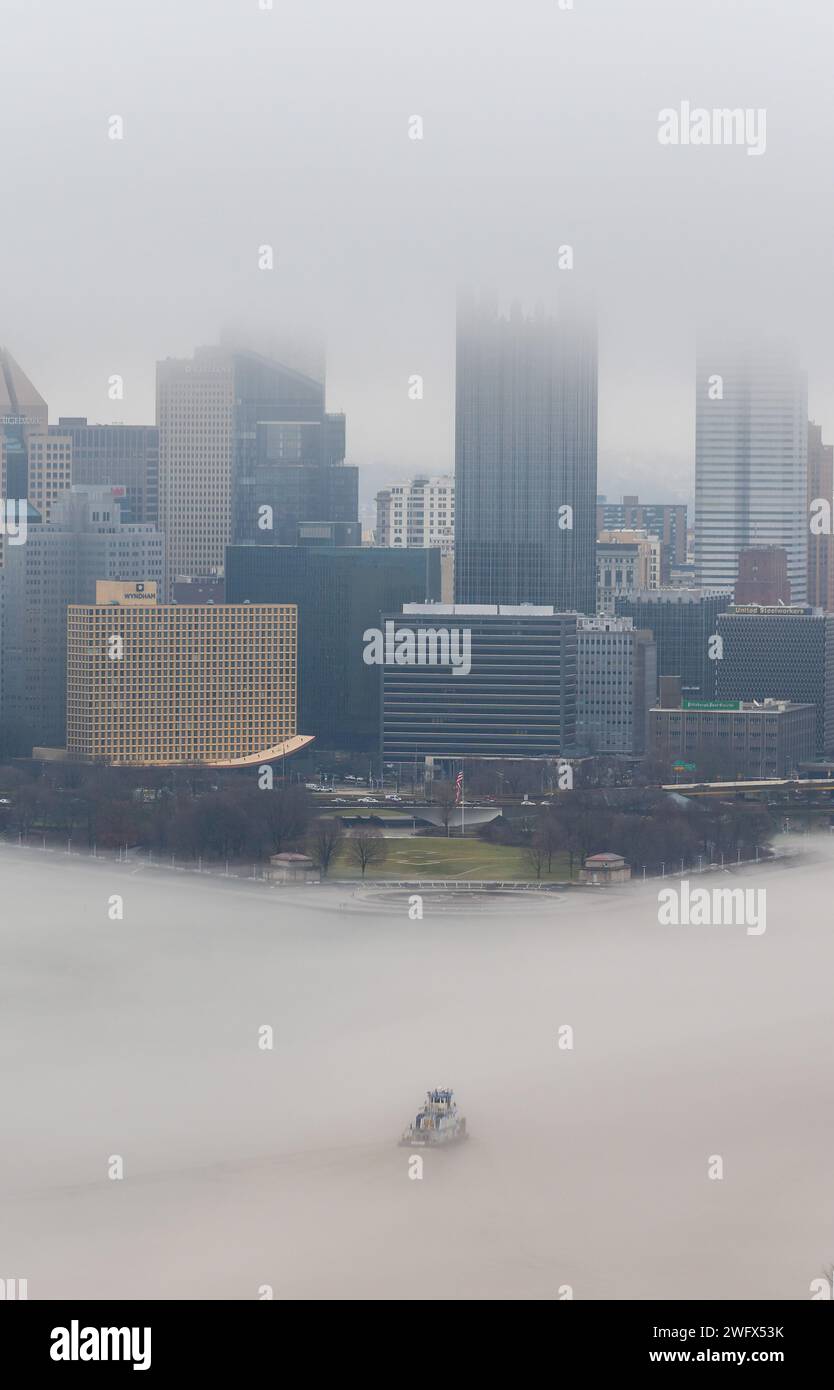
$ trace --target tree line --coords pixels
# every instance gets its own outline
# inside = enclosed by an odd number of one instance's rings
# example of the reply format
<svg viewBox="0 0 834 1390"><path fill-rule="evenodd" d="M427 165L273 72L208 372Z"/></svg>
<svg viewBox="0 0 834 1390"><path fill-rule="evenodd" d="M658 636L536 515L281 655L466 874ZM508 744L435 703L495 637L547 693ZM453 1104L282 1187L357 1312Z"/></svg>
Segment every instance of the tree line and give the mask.
<svg viewBox="0 0 834 1390"><path fill-rule="evenodd" d="M144 769L111 768L59 762L25 767L0 765L0 833L68 842L91 849L142 848L161 858L258 863L286 851L306 852L326 875L338 857L358 868L363 877L369 867L384 862L388 846L377 827L365 824L348 836L338 818L316 815L313 801L304 787L275 782L272 788L261 788L252 773L220 773L202 768Z"/></svg>
<svg viewBox="0 0 834 1390"><path fill-rule="evenodd" d="M752 858L758 848L768 847L774 826L769 812L763 804L708 798L687 800L656 790L630 788L599 791L579 790L560 792L549 806L538 807L514 819L503 818L480 828L479 835L488 842L520 845L535 878L550 870L557 854L568 857L570 877L589 855L606 851L620 854L637 874L645 866L647 873L660 872L663 865L670 868L721 859Z"/></svg>
<svg viewBox="0 0 834 1390"><path fill-rule="evenodd" d="M30 839L66 840L92 848L142 847L161 857L258 862L285 851L305 851L326 875L338 861L350 863L362 873L385 861L388 845L377 827L364 823L348 834L336 816L319 816L306 788L277 781L272 789L261 789L252 771L221 773L203 768L149 769L110 768L71 763L0 765L0 832ZM479 836L490 843L522 846L533 877L550 870L557 855L567 857L571 874L591 854L608 850L622 855L635 871L657 872L680 863L752 857L756 846L767 846L774 828L763 804L708 798L688 801L650 787L606 785L560 792L545 806L508 806L497 820L478 829ZM435 783L436 802L451 814L454 804L454 785Z"/></svg>

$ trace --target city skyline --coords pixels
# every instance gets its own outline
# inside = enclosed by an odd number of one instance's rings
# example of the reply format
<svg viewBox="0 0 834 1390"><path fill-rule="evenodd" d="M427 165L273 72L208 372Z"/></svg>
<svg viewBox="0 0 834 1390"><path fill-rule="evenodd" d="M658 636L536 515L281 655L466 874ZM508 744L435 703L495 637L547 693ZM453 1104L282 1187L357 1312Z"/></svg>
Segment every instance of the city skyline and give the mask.
<svg viewBox="0 0 834 1390"><path fill-rule="evenodd" d="M637 492L665 505L686 504L694 514L696 494L696 454L698 335L695 327L680 357L680 381L669 389L667 404L674 402L676 444L665 448L647 436L645 443L635 442L623 453L612 444L618 428L611 416L611 397L607 387L605 340L599 333L598 398L599 405L597 493L618 504L626 494ZM454 474L454 393L454 323L450 334L452 369L442 380L444 445L441 459L432 451L417 456L392 446L385 458L378 449L371 453L351 447L351 436L362 433L375 414L372 406L363 418L339 395L339 371L328 368L328 410L346 415L352 423L347 433L346 463L358 469L360 512L367 518L373 513L376 493L393 482L403 482L414 476ZM68 396L58 369L54 391L44 381L38 381L50 410L50 429L57 428L60 416L73 421L85 416L89 427L156 428L156 376L158 363L172 356L162 344L159 357L142 365L142 408L127 409L125 400L112 406L90 382L82 398ZM808 420L822 427L823 439L834 438L834 392L819 381L821 367L803 357L808 385ZM187 357L198 351L224 353L222 332L199 344L184 345L182 356ZM97 417L87 403L97 394L102 404ZM273 359L277 364L292 367L291 352ZM10 340L6 345L17 360L22 362L22 352ZM532 295L521 303L532 311L541 300ZM26 359L25 375L37 380L36 368ZM509 292L499 297L510 308ZM31 355L37 362L38 350L34 344ZM259 333L253 332L253 342L259 342Z"/></svg>
<svg viewBox="0 0 834 1390"><path fill-rule="evenodd" d="M611 505L620 504L625 495L637 493L663 505L686 505L694 522L697 490L697 440L699 344L695 330L684 357L689 375L685 407L686 431L677 426L688 456L678 469L668 467L669 455L648 446L642 451L637 447L617 461L603 442L606 402L604 341L598 344L598 458L597 493ZM340 405L332 374L327 371L327 407L330 414L348 414L346 465L358 469L359 513L367 525L375 510L376 494L385 487L419 476L455 476L454 426L455 371L454 364L444 385L450 404L449 443L443 462L408 463L409 455L392 450L391 457L360 459L350 447L351 437L364 422ZM157 380L159 364L173 359L168 352L144 367L151 383L147 419L139 412L135 419L128 419L123 402L100 411L100 418L95 418L84 400L66 398L65 390L50 391L11 340L2 344L49 406L49 433L80 435L82 419L89 431L157 429ZM826 409L828 396L834 404L834 392L811 389L815 365L801 352L802 346L779 339L788 350L799 351L807 387L807 422L821 429L823 443L834 438L834 412ZM220 332L206 345L193 344L183 352L186 360L198 352L225 357L234 353L263 352L262 335L252 326L250 347L245 338L237 337L232 348ZM307 339L298 328L277 350L285 354L269 356L276 366L309 371ZM735 325L725 341L730 347L745 335L744 325ZM491 291L487 297L498 301L506 313L513 303L506 293L496 297ZM534 296L519 302L532 312L543 300ZM313 369L324 384L324 360ZM829 429L822 421L831 420Z"/></svg>
<svg viewBox="0 0 834 1390"><path fill-rule="evenodd" d="M3 286L0 302L0 866L2 870L0 1055L7 1056L0 1302L41 1304L10 1324L25 1366L49 1360L238 1371L276 1339L263 1302L564 1302L569 1351L615 1376L653 1362L788 1363L819 1355L824 1332L799 1304L834 1299L831 1228L830 895L834 850L834 104L832 0L320 0L2 0Z"/></svg>

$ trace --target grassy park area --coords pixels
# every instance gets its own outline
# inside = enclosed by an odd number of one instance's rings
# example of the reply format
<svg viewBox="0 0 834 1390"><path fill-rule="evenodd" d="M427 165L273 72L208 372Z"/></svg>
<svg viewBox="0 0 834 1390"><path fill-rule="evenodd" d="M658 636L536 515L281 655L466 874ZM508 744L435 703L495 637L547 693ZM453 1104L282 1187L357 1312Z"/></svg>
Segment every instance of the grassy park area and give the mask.
<svg viewBox="0 0 834 1390"><path fill-rule="evenodd" d="M393 838L386 840L387 856L383 864L368 866L365 877L367 881L401 879L536 880L536 874L521 847L493 845L474 839L432 838ZM330 868L330 878L362 878L359 868L346 860L344 846ZM552 871L549 875L544 866L541 882L567 881L569 874L568 856L560 854L553 857Z"/></svg>

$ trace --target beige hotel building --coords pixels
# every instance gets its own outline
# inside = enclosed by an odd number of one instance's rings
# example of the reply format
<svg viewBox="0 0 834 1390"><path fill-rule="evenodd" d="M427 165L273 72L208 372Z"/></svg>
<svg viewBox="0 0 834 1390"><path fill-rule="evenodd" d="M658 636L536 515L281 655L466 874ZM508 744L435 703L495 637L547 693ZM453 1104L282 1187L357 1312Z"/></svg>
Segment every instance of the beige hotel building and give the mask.
<svg viewBox="0 0 834 1390"><path fill-rule="evenodd" d="M94 605L70 605L68 611L67 696L67 757L110 764L244 766L275 760L313 741L296 733L297 609L294 604L159 605L154 583L99 581Z"/></svg>

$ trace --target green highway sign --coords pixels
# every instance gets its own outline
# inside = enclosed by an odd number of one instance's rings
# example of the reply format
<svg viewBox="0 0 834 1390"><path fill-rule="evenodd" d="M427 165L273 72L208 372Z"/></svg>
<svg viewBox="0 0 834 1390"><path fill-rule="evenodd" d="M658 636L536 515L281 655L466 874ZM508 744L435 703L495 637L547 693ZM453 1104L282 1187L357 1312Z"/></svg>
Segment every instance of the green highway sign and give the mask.
<svg viewBox="0 0 834 1390"><path fill-rule="evenodd" d="M682 702L682 708L686 710L715 711L739 711L739 701L710 701L688 700L684 699Z"/></svg>

